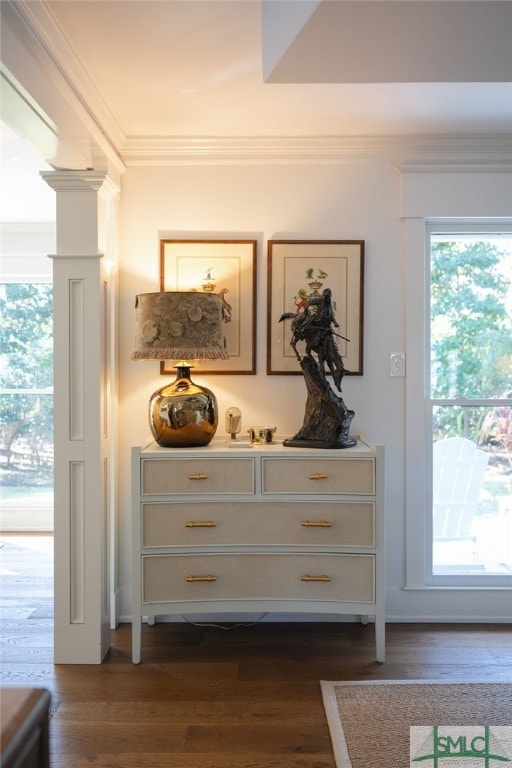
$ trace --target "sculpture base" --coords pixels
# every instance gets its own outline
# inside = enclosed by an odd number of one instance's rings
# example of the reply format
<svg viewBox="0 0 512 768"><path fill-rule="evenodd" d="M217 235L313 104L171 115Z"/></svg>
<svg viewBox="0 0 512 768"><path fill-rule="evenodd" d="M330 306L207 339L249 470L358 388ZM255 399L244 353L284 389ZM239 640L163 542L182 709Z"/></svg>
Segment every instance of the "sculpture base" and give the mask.
<svg viewBox="0 0 512 768"><path fill-rule="evenodd" d="M294 439L296 438L285 439L282 444L286 447L293 447L319 449L341 449L353 447L357 444L357 440L351 437L346 437L335 443L323 440Z"/></svg>
<svg viewBox="0 0 512 768"><path fill-rule="evenodd" d="M292 447L341 449L355 446L357 441L349 435L349 429L355 412L347 408L341 396L334 393L326 380L325 375L321 374L315 361L311 356L307 355L301 359L301 366L308 393L303 424L301 428L293 437L286 440L283 445Z"/></svg>

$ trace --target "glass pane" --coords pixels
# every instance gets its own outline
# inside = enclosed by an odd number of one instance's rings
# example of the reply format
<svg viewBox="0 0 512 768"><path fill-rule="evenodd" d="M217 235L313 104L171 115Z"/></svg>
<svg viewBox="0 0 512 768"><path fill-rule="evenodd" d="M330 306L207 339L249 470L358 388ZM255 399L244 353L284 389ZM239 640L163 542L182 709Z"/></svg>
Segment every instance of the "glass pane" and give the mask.
<svg viewBox="0 0 512 768"><path fill-rule="evenodd" d="M53 382L53 287L49 283L1 283L0 288L0 390L11 389L43 389L52 388Z"/></svg>
<svg viewBox="0 0 512 768"><path fill-rule="evenodd" d="M13 509L24 515L26 510L35 511L53 506L53 324L53 296L52 285L47 283L1 283L0 288L0 505L6 509ZM20 520L20 528L26 528L25 524Z"/></svg>
<svg viewBox="0 0 512 768"><path fill-rule="evenodd" d="M498 407L456 406L439 406L433 408L433 571L434 575L451 574L512 574L512 402Z"/></svg>
<svg viewBox="0 0 512 768"><path fill-rule="evenodd" d="M458 397L487 398L509 397L512 389L512 238L507 236L434 235L431 240L431 398L454 398Z"/></svg>
<svg viewBox="0 0 512 768"><path fill-rule="evenodd" d="M53 393L47 394L0 394L1 449L0 502L4 507L18 507L22 509L53 506L53 468L54 464L53 443Z"/></svg>

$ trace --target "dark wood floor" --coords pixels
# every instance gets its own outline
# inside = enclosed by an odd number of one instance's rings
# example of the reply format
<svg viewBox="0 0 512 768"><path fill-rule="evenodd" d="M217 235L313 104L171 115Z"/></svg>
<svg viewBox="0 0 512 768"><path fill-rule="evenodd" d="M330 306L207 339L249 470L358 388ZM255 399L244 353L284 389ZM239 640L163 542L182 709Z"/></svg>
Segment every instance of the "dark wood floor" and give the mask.
<svg viewBox="0 0 512 768"><path fill-rule="evenodd" d="M30 552L30 567L21 565L23 553L12 551L13 543L0 536L0 649L0 679L2 686L33 685L48 687L52 694L51 765L56 768L335 768L320 691L319 680L420 679L463 679L512 680L512 628L507 625L387 625L387 663L374 662L374 627L357 624L286 624L264 623L229 630L185 624L160 624L143 628L143 662L135 667L131 662L131 625L122 625L112 633L112 648L104 664L96 666L53 665L50 563L46 554Z"/></svg>

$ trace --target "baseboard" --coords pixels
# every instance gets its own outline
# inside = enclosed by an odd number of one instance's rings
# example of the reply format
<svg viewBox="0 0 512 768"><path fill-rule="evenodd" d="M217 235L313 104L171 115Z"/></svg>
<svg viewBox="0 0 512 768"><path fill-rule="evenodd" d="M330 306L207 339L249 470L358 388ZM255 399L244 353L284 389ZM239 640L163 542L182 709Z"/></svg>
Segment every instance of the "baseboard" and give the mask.
<svg viewBox="0 0 512 768"><path fill-rule="evenodd" d="M166 616L156 618L157 623L227 624L284 623L374 623L374 616L363 617L359 615L346 615L338 616L331 614L326 615L318 614L283 614L275 613L263 615L255 613L245 614L210 614ZM510 615L498 615L486 617L465 616L449 617L440 615L422 616L410 615L412 616L386 616L386 624L508 624L512 624L512 619ZM124 615L119 618L119 623L132 623L132 617Z"/></svg>

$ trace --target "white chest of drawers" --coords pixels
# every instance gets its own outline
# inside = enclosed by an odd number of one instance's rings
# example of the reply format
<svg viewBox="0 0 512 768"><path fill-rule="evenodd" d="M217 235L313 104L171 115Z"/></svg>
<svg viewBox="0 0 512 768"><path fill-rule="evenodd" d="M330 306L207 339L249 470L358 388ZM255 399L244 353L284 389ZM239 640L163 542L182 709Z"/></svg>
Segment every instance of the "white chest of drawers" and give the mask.
<svg viewBox="0 0 512 768"><path fill-rule="evenodd" d="M384 448L359 442L354 448L336 450L285 448L281 443L233 448L221 439L206 448L164 449L155 444L132 450L133 550L132 662L140 663L142 617L195 614L268 612L375 616L376 659L384 662L385 646L385 525Z"/></svg>

